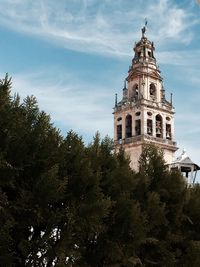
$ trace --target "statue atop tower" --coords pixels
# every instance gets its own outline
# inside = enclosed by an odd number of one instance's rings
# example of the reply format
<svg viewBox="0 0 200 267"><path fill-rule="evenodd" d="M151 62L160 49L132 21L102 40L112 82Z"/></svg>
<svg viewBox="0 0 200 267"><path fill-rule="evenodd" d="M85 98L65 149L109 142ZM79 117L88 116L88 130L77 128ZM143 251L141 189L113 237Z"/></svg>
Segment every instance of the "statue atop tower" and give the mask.
<svg viewBox="0 0 200 267"><path fill-rule="evenodd" d="M145 26L141 29L142 33L142 34L143 39L146 31L147 21L147 20L145 18Z"/></svg>
<svg viewBox="0 0 200 267"><path fill-rule="evenodd" d="M123 96L121 101L115 104L114 113L114 137L116 151L122 145L128 155L129 154L132 168L138 170L138 162L142 149L142 145L147 142L153 143L164 151L164 158L167 164L172 163L176 149L177 151L176 143L174 139L174 108L172 104L172 100L168 101L165 96L165 91L161 74L154 55L155 48L153 43L146 36L146 30L147 20L142 30L142 35L140 41L136 42L134 48L134 56L125 81L123 91Z"/></svg>

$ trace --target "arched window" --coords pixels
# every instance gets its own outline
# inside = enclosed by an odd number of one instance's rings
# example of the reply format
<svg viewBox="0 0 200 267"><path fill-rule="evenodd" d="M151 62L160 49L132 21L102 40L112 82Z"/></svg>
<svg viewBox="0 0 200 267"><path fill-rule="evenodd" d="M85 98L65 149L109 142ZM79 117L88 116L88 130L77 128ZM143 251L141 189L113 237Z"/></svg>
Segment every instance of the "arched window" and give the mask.
<svg viewBox="0 0 200 267"><path fill-rule="evenodd" d="M138 136L136 135L141 135L141 120L139 119L140 120L136 120L135 123L135 135Z"/></svg>
<svg viewBox="0 0 200 267"><path fill-rule="evenodd" d="M122 138L122 125L117 125L117 140L123 139Z"/></svg>
<svg viewBox="0 0 200 267"><path fill-rule="evenodd" d="M155 99L156 97L156 88L155 84L151 83L149 89L150 98Z"/></svg>
<svg viewBox="0 0 200 267"><path fill-rule="evenodd" d="M151 57L152 57L151 51L148 51L148 56Z"/></svg>
<svg viewBox="0 0 200 267"><path fill-rule="evenodd" d="M158 114L157 116L156 114L156 137L162 138L163 136L162 122L163 120L162 121L162 116Z"/></svg>
<svg viewBox="0 0 200 267"><path fill-rule="evenodd" d="M137 100L139 96L139 89L138 84L134 84L134 87L133 85L131 96L132 100Z"/></svg>
<svg viewBox="0 0 200 267"><path fill-rule="evenodd" d="M128 138L132 136L132 116L131 115L127 115L126 118L126 138Z"/></svg>
<svg viewBox="0 0 200 267"><path fill-rule="evenodd" d="M147 119L147 133L148 135L152 135L153 133L153 124L151 119Z"/></svg>
<svg viewBox="0 0 200 267"><path fill-rule="evenodd" d="M166 124L166 139L167 139L171 140L171 124Z"/></svg>

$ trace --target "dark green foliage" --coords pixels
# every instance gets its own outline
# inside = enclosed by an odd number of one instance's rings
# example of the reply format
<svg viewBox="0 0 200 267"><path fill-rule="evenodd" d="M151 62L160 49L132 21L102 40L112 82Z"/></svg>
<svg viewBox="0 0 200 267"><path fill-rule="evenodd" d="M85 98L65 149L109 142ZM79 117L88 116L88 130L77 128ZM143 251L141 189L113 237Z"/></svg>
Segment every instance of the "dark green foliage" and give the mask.
<svg viewBox="0 0 200 267"><path fill-rule="evenodd" d="M65 181L60 180L58 176L58 169L60 144L62 140L58 132L50 123L50 119L44 112L40 112L34 97L27 97L21 105L19 101L19 97L12 99L10 96L10 90L11 82L7 76L0 83L0 136L0 175L1 197L2 206L0 224L1 222L2 240L1 246L3 251L0 256L0 261L3 266L23 266L27 263L32 262L37 262L38 258L37 254L40 250L45 249L46 245L42 239L41 234L42 230L50 238L57 219L55 215L56 211L54 207L63 197L65 186Z"/></svg>
<svg viewBox="0 0 200 267"><path fill-rule="evenodd" d="M137 184L135 194L137 198L139 198L143 209L147 216L148 223L146 240L143 246L141 246L142 250L143 263L149 266L181 266L180 261L185 252L183 248L185 247L185 234L183 230L185 217L184 208L188 197L186 184L183 178L179 172L169 172L162 157L162 152L151 145L145 145L140 160L140 172L137 176Z"/></svg>
<svg viewBox="0 0 200 267"><path fill-rule="evenodd" d="M10 97L11 79L6 75L5 79L0 80L0 266L36 266L105 267L160 266L200 266L200 185L188 187L184 179L179 172L169 171L163 159L161 151L150 145L145 145L140 159L140 171L136 173L130 169L128 160L122 148L118 153L113 153L113 142L107 137L101 140L98 132L90 145L86 146L78 135L71 130L64 139L57 129L51 124L49 116L38 108L36 99L32 96L21 102L18 95Z"/></svg>

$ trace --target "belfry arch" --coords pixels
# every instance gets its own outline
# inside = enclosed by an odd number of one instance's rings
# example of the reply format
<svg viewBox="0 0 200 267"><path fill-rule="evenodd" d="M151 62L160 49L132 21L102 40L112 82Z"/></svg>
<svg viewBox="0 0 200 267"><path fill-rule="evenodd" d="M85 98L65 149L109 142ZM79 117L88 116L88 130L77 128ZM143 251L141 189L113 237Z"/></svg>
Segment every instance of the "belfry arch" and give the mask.
<svg viewBox="0 0 200 267"><path fill-rule="evenodd" d="M149 87L149 92L150 98L151 98L155 99L156 97L157 92L156 91L156 87L154 83L151 83Z"/></svg>
<svg viewBox="0 0 200 267"><path fill-rule="evenodd" d="M157 114L156 117L156 137L161 138L163 137L163 119L161 115L159 114Z"/></svg>
<svg viewBox="0 0 200 267"><path fill-rule="evenodd" d="M137 83L133 85L131 93L131 99L133 100L137 100L139 96L139 86Z"/></svg>
<svg viewBox="0 0 200 267"><path fill-rule="evenodd" d="M126 135L125 133L126 138L132 137L132 117L129 113L126 117L125 121L126 129Z"/></svg>

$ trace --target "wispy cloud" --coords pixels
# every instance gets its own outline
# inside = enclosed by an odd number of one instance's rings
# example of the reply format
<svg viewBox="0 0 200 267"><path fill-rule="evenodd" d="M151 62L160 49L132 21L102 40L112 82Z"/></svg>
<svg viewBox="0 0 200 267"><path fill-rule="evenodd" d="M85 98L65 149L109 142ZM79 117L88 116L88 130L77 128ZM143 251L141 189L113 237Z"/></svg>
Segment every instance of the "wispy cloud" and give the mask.
<svg viewBox="0 0 200 267"><path fill-rule="evenodd" d="M98 53L107 55L124 56L130 51L130 43L135 37L139 38L138 28L140 28L145 16L150 20L150 35L154 41L158 41L164 48L169 41L188 43L193 37L190 31L191 26L197 22L196 18L192 15L189 9L185 10L177 6L170 0L142 1L137 1L137 5L132 1L122 0L110 1L104 0L100 1L96 0L91 1L87 0L79 0L75 1L71 0L66 1L62 0L56 2L53 0L43 0L33 1L19 0L15 1L9 0L1 0L0 19L0 24L5 25L14 30L26 33L47 39L52 42L55 42L61 46L80 51L92 53Z"/></svg>
<svg viewBox="0 0 200 267"><path fill-rule="evenodd" d="M156 53L158 61L160 64L164 64L181 66L185 66L190 67L188 68L194 67L194 70L200 63L200 51L199 49L195 50L191 49L190 51L186 50L180 51L178 50L164 51Z"/></svg>
<svg viewBox="0 0 200 267"><path fill-rule="evenodd" d="M40 108L45 110L49 114L51 115L53 121L62 128L63 134L68 130L72 129L88 137L88 135L92 136L97 130L104 136L108 134L112 135L113 130L111 126L112 124L112 101L110 93L104 88L96 86L95 91L91 84L90 84L85 81L76 79L68 79L69 76L62 77L62 80L58 82L59 76L55 75L55 69L53 73L48 72L44 73L43 71L35 73L28 73L25 75L13 74L13 93L18 92L22 99L31 93L37 98ZM57 77L53 80L52 80L51 76ZM110 104L106 103L110 100ZM71 83L72 80L76 82Z"/></svg>
<svg viewBox="0 0 200 267"><path fill-rule="evenodd" d="M148 10L147 16L148 15L150 20L153 21L154 32L153 33L153 39L160 42L164 42L173 41L181 43L189 43L192 39L193 35L190 31L192 25L199 23L197 19L191 11L188 6L187 10L177 6L174 2L167 0L160 0L153 4Z"/></svg>

